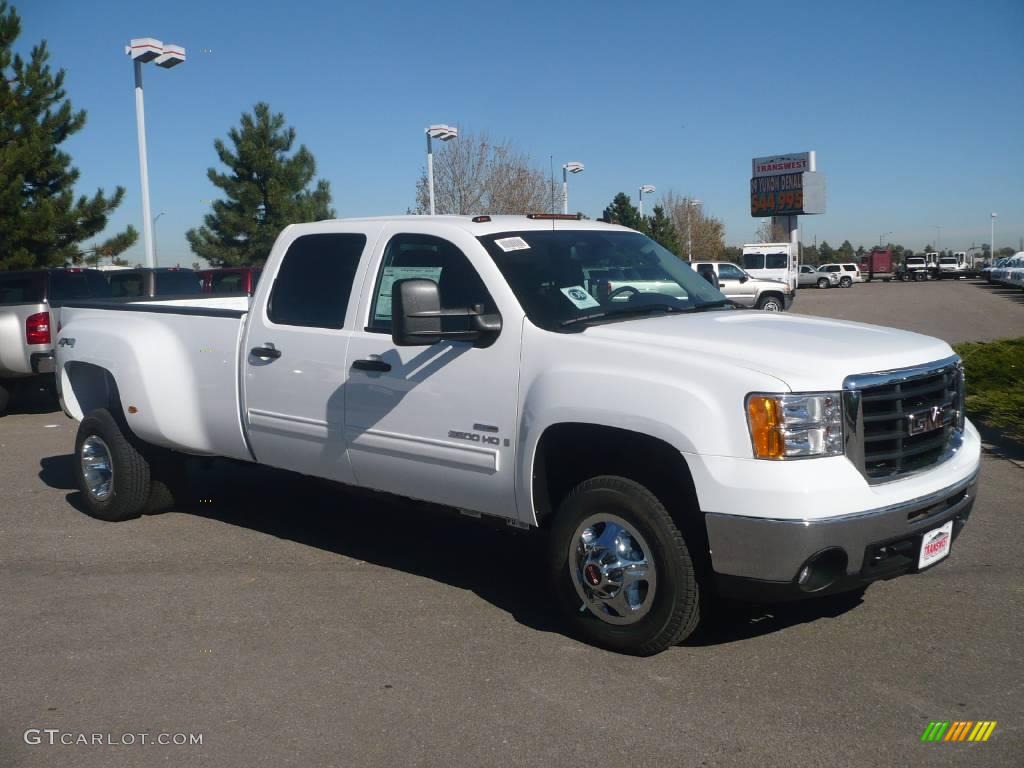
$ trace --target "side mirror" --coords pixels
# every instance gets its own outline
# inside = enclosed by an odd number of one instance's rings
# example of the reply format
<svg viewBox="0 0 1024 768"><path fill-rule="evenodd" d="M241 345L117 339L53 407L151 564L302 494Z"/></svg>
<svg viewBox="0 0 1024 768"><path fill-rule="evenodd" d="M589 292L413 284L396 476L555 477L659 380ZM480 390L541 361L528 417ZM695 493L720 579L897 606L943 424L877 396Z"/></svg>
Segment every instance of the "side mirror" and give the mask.
<svg viewBox="0 0 1024 768"><path fill-rule="evenodd" d="M746 282L750 279L748 275L744 273L739 279L739 281L741 284Z"/></svg>
<svg viewBox="0 0 1024 768"><path fill-rule="evenodd" d="M416 278L396 281L392 287L392 341L397 346L422 346L435 344L444 339L477 340L484 336L495 336L501 329L501 318L498 314L484 315L482 305L465 308L442 309L438 284L431 280ZM465 317L470 319L470 330L445 331L441 328L443 317Z"/></svg>

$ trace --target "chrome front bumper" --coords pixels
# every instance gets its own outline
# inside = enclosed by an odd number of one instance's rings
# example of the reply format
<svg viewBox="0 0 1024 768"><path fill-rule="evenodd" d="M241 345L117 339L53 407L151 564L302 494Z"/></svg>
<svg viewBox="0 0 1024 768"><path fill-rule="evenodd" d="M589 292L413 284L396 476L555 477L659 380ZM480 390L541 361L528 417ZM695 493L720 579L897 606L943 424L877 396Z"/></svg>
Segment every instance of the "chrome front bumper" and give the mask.
<svg viewBox="0 0 1024 768"><path fill-rule="evenodd" d="M706 512L705 518L713 568L721 590L727 594L765 599L789 599L854 589L866 583L915 571L921 536L953 519L954 540L966 523L976 498L977 475L976 471L971 477L930 495L894 505L865 512L818 520L778 520ZM846 558L845 574L827 588L816 592L803 591L796 582L801 569L813 555L832 548L841 549Z"/></svg>

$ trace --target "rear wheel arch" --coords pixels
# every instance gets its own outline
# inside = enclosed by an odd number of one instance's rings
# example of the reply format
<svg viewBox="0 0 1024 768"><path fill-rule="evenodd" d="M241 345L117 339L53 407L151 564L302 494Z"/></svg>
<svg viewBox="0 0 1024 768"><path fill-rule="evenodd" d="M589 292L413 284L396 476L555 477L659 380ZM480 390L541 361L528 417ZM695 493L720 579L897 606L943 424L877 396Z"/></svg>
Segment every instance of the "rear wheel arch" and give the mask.
<svg viewBox="0 0 1024 768"><path fill-rule="evenodd" d="M61 373L61 390L65 411L74 418L82 420L95 410L105 409L116 415L121 414L120 397L115 379L109 370L93 364L74 361L66 363Z"/></svg>

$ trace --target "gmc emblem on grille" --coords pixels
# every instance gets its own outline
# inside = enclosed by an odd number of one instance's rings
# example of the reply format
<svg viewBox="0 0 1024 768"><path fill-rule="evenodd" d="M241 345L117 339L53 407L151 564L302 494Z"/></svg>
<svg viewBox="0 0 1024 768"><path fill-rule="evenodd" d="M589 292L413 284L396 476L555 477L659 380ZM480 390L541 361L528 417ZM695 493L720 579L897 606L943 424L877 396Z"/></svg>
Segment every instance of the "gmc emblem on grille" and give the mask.
<svg viewBox="0 0 1024 768"><path fill-rule="evenodd" d="M947 416L954 411L951 405L947 404L942 406L935 406L930 409L907 415L908 428L908 436L914 436L942 428L946 422Z"/></svg>

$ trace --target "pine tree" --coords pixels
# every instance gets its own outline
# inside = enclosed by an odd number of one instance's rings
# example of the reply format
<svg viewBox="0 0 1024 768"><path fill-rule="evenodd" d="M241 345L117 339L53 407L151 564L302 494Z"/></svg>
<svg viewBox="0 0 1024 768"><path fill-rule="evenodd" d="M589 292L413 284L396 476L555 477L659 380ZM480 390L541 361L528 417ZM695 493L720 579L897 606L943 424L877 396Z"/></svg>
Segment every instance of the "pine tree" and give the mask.
<svg viewBox="0 0 1024 768"><path fill-rule="evenodd" d="M615 197L612 202L604 211L603 218L608 221L640 231L644 230L644 223L636 207L631 204L630 197L624 193L620 192Z"/></svg>
<svg viewBox="0 0 1024 768"><path fill-rule="evenodd" d="M678 256L681 250L677 232L672 220L666 215L663 207L659 205L653 208L653 216L647 217L646 226L646 231L652 239L674 254Z"/></svg>
<svg viewBox="0 0 1024 768"><path fill-rule="evenodd" d="M42 266L58 266L77 260L82 250L79 244L106 229L109 215L121 204L125 189L119 186L109 198L100 189L90 198L73 196L79 174L68 155L58 147L86 124L86 112L73 110L64 90L65 70L51 71L48 65L49 55L45 40L33 47L27 60L11 51L21 31L19 15L4 0L0 0L0 269L21 269ZM138 234L130 225L125 231L97 247L111 256L135 243Z"/></svg>
<svg viewBox="0 0 1024 768"><path fill-rule="evenodd" d="M213 142L220 161L228 168L227 174L210 167L207 174L210 181L222 190L226 199L213 201L211 213L204 216L204 227L187 231L186 236L194 253L216 266L259 265L264 263L278 234L288 224L334 218L329 183L321 179L310 189L316 170L314 156L303 144L291 155L296 134L294 128L285 126L284 114L271 112L269 104L256 103L252 114L242 114L240 128L231 128L227 135L234 146L232 151L219 138Z"/></svg>

